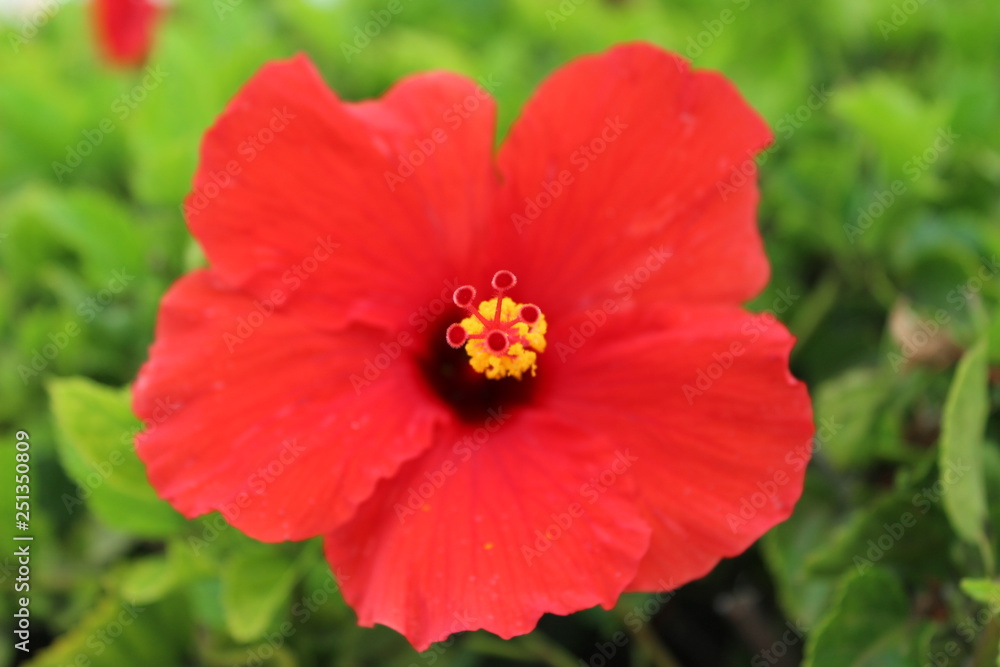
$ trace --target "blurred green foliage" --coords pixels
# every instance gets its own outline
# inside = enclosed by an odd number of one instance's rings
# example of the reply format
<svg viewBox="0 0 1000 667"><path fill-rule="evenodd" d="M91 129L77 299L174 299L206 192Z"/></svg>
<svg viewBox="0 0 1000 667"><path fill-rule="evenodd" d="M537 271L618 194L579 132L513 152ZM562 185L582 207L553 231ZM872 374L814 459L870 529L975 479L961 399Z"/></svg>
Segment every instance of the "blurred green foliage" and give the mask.
<svg viewBox="0 0 1000 667"><path fill-rule="evenodd" d="M746 0L454 0L408 0L387 25L371 25L384 0L332 2L179 1L167 14L148 67L132 73L109 69L97 59L84 6L58 3L34 31L19 17L0 29L0 422L4 479L10 478L16 430L32 434L32 646L31 665L268 665L670 665L669 650L686 665L807 665L998 665L1000 594L996 568L1000 519L1000 433L991 414L998 403L1000 256L1000 3L971 0L827 0L778 6ZM155 496L130 445L138 423L128 410L128 388L151 340L158 300L171 281L203 260L184 226L179 203L190 188L201 136L241 84L268 60L306 51L343 98L376 97L401 76L424 69L448 69L496 82L501 136L542 78L572 57L627 40L649 40L726 74L773 126L777 141L761 158L761 226L773 267L772 284L751 307L765 309L784 293L793 303L781 317L798 337L792 369L812 387L818 432L804 495L793 516L748 552L664 602L652 596L626 595L615 611L587 610L566 619L545 618L537 632L505 643L483 632L461 635L418 655L393 631L356 628L315 542L265 546L246 538L215 515L187 522ZM622 631L628 642L606 663L600 648ZM4 641L0 666L24 659ZM9 623L15 598L3 593L0 614ZM11 502L0 510L5 527L14 524ZM0 581L13 585L9 558Z"/></svg>

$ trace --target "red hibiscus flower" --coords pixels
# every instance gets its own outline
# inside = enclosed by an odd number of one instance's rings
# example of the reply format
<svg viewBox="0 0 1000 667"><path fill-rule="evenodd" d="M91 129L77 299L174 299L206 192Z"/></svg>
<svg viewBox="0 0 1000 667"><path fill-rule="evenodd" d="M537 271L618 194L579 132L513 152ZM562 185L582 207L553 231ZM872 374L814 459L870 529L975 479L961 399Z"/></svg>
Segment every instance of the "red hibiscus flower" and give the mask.
<svg viewBox="0 0 1000 667"><path fill-rule="evenodd" d="M331 93L305 57L267 65L243 88L206 136L186 216L212 267L183 277L164 297L152 352L134 387L136 414L148 418L160 397L182 406L170 420L137 440L138 451L158 492L188 517L220 509L231 524L265 542L324 536L328 559L361 623L394 627L420 649L456 630L485 628L505 638L530 631L541 615L612 605L623 591L663 591L704 575L723 557L735 556L790 513L800 493L812 424L807 390L787 370L792 338L773 316L749 314L739 306L764 286L769 272L755 220L758 194L752 156L772 139L766 126L722 75L691 71L684 60L648 45L634 44L572 62L543 83L494 156L495 104L484 88L460 76L438 73L409 77L376 101L346 103Z"/></svg>
<svg viewBox="0 0 1000 667"><path fill-rule="evenodd" d="M113 64L126 67L139 65L144 62L152 45L153 29L161 11L160 5L149 0L94 0L94 16L99 45L106 59Z"/></svg>

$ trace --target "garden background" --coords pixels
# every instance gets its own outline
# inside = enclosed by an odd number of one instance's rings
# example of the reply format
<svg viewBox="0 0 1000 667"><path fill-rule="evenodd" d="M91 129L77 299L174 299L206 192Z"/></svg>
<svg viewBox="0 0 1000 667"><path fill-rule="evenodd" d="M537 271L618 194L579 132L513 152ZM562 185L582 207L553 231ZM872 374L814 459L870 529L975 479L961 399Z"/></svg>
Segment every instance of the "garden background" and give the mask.
<svg viewBox="0 0 1000 667"><path fill-rule="evenodd" d="M504 0L178 1L167 12L146 67L114 69L98 57L87 5L53 0L23 15L7 8L0 27L0 326L1 624L0 666L257 665L276 666L700 665L924 666L998 665L1000 590L996 568L1000 519L1000 426L995 417L1000 377L1000 3L975 0L827 0L769 3L752 0ZM265 546L226 526L218 514L187 522L155 496L130 445L138 423L129 411L128 388L150 345L159 298L174 279L205 261L183 223L181 203L190 188L201 136L241 85L266 61L305 51L345 99L373 98L408 72L451 69L488 83L499 104L501 137L540 80L571 58L632 39L654 42L730 78L773 127L777 141L758 159L762 192L760 224L773 270L770 285L750 309L774 312L798 338L791 369L811 387L818 429L804 494L793 516L745 553L671 595L625 595L617 608L543 619L535 633L506 642L484 632L463 633L418 655L392 630L357 628L353 613L340 599L318 542ZM14 465L19 430L31 436L31 655L15 650Z"/></svg>

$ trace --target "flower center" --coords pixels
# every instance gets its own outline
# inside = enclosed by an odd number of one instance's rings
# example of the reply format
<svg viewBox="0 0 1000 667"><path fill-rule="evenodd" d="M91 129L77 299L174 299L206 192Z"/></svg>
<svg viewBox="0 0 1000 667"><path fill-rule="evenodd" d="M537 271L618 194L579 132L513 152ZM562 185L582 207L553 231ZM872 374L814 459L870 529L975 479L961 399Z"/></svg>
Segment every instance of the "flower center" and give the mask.
<svg viewBox="0 0 1000 667"><path fill-rule="evenodd" d="M476 290L469 284L454 290L453 301L457 306L467 311L470 315L447 329L446 338L449 345L456 349L464 346L472 368L493 380L511 376L519 380L527 370L534 376L537 368L537 354L545 351L547 324L545 318L538 307L532 304L519 304L503 295L516 285L516 277L509 271L501 270L494 275L492 283L495 293L493 298L482 302L475 308Z"/></svg>

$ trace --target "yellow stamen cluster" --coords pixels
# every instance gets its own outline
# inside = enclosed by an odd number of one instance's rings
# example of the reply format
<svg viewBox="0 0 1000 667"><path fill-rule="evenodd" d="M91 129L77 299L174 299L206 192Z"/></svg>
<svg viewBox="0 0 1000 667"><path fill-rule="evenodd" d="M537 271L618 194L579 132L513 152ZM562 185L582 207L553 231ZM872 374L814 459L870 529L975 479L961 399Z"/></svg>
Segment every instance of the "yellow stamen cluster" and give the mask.
<svg viewBox="0 0 1000 667"><path fill-rule="evenodd" d="M510 376L520 380L525 372L529 371L533 377L537 369L537 354L545 351L547 326L544 315L540 313L537 320L530 325L519 320L519 313L522 305L505 296L501 303L500 319L502 323L509 325L509 335L510 345L505 352L498 354L489 349L485 338L481 337L485 330L483 322L472 314L459 323L470 337L464 346L470 358L470 364L477 372L484 373L489 379L499 379ZM493 319L497 309L497 297L480 303L477 311L488 320Z"/></svg>

